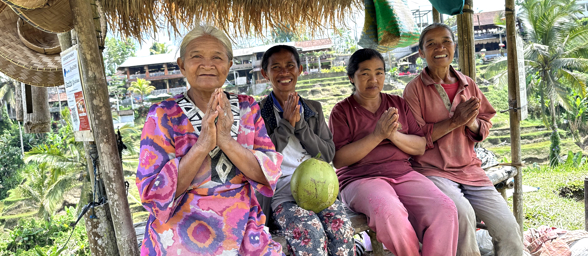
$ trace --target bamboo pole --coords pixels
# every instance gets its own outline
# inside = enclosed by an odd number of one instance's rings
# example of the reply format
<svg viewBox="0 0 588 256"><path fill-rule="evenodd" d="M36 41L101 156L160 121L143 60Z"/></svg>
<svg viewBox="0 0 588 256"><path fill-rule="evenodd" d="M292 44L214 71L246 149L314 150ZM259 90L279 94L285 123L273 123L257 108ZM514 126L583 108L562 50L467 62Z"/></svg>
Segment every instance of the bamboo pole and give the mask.
<svg viewBox="0 0 588 256"><path fill-rule="evenodd" d="M520 89L519 84L519 74L517 56L515 17L515 4L514 0L505 0L506 31L507 35L507 50L508 72L508 92L510 121L511 149L511 157L513 166L516 166L518 172L514 179L515 189L514 187L513 202L513 211L522 235L523 232L523 224L524 220L523 211L522 186L521 155L520 126L520 111L517 107L517 95Z"/></svg>
<svg viewBox="0 0 588 256"><path fill-rule="evenodd" d="M456 15L457 38L458 43L457 48L458 58L458 62L459 70L464 73L465 73L464 65L465 67L464 58L464 49L463 44L464 46L463 38L462 34L463 35L464 31L462 31L462 25L461 27L462 21L462 15Z"/></svg>
<svg viewBox="0 0 588 256"><path fill-rule="evenodd" d="M585 211L585 230L588 231L588 177L586 177L584 181L584 193Z"/></svg>
<svg viewBox="0 0 588 256"><path fill-rule="evenodd" d="M475 66L475 50L473 18L473 0L465 0L463 10L463 14L457 15L458 39L458 45L459 55L458 59L461 72L476 81Z"/></svg>
<svg viewBox="0 0 588 256"><path fill-rule="evenodd" d="M433 6L432 10L433 22L436 23L440 23L441 21L441 15Z"/></svg>
<svg viewBox="0 0 588 256"><path fill-rule="evenodd" d="M104 207L96 207L84 215L84 221L88 238L89 246L92 255L117 255L118 253L114 230L109 210L106 204ZM94 199L93 195L99 195L95 189L94 183L95 177L93 170L93 165L92 157L97 157L96 146L92 147L91 142L84 141L83 144L85 152L87 152L86 157L87 168L89 180L84 178L82 192L80 199L80 204L84 205ZM64 51L72 46L71 33L69 32L58 34L58 37L62 51Z"/></svg>
<svg viewBox="0 0 588 256"><path fill-rule="evenodd" d="M80 61L83 69L88 71L83 74L84 90L90 122L92 127L100 161L100 172L103 178L116 237L119 255L131 256L139 255L138 246L127 199L121 160L119 156L114 129L105 74L102 62L102 58L96 38L96 31L92 17L94 17L90 4L87 0L70 0L70 4L74 18L74 27L77 33L80 47Z"/></svg>

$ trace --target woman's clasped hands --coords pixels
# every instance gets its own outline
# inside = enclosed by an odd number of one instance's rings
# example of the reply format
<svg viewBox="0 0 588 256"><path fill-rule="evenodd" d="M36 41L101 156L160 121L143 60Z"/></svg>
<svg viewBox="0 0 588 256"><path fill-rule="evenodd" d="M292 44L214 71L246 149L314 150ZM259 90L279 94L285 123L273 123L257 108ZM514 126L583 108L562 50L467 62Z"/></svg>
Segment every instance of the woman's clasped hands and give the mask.
<svg viewBox="0 0 588 256"><path fill-rule="evenodd" d="M196 145L202 147L208 151L212 150L217 146L221 149L228 145L233 138L231 136L231 130L233 122L233 116L229 100L224 92L222 88L217 88L212 94L206 108L202 122L202 128Z"/></svg>

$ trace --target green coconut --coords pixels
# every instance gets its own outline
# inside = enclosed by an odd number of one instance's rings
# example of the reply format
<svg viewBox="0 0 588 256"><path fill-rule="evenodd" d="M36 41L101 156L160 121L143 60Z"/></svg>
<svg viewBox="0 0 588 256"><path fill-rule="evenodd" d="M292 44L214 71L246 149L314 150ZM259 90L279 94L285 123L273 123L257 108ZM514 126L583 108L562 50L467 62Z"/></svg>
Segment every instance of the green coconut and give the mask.
<svg viewBox="0 0 588 256"><path fill-rule="evenodd" d="M337 176L332 166L328 163L322 160L319 153L316 157L308 159L303 162L297 167L292 176L290 185L292 194L298 205L304 209L312 211L316 213L320 212L333 204L337 197L339 192L339 184Z"/></svg>

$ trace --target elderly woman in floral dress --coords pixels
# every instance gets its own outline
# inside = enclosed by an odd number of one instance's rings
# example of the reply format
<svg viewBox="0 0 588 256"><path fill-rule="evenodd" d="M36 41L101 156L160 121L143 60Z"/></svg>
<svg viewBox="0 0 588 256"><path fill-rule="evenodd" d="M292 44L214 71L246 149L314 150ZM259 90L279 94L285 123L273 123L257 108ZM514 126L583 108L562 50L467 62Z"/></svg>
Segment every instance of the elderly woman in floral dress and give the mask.
<svg viewBox="0 0 588 256"><path fill-rule="evenodd" d="M280 168L282 157L275 149L268 135L257 103L249 96L228 94L221 89L232 64L232 52L231 43L224 33L211 26L198 26L185 36L180 47L180 56L177 61L182 73L187 79L190 87L187 92L153 105L150 109L141 137L140 158L136 181L143 205L150 213L141 250L141 255L283 255L280 244L272 240L270 234L264 230L265 217L254 195L254 189L266 196L272 196L281 173Z"/></svg>

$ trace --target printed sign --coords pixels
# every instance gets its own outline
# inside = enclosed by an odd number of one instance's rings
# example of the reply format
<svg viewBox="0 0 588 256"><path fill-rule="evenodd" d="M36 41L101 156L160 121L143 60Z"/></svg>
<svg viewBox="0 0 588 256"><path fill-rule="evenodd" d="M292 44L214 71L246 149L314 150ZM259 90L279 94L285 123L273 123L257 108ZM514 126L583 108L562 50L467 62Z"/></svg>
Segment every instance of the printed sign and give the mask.
<svg viewBox="0 0 588 256"><path fill-rule="evenodd" d="M517 93L517 106L520 110L520 114L519 116L521 121L527 118L528 114L528 108L526 86L526 75L524 61L524 46L523 41L521 37L517 35L516 39L517 59L518 69L519 75L518 80L519 78L519 89Z"/></svg>
<svg viewBox="0 0 588 256"><path fill-rule="evenodd" d="M78 54L78 49L77 45L61 52L61 59L63 71L64 81L68 102L68 106L70 110L72 124L74 132L83 131L90 131L90 125L82 89L82 82L80 72Z"/></svg>

